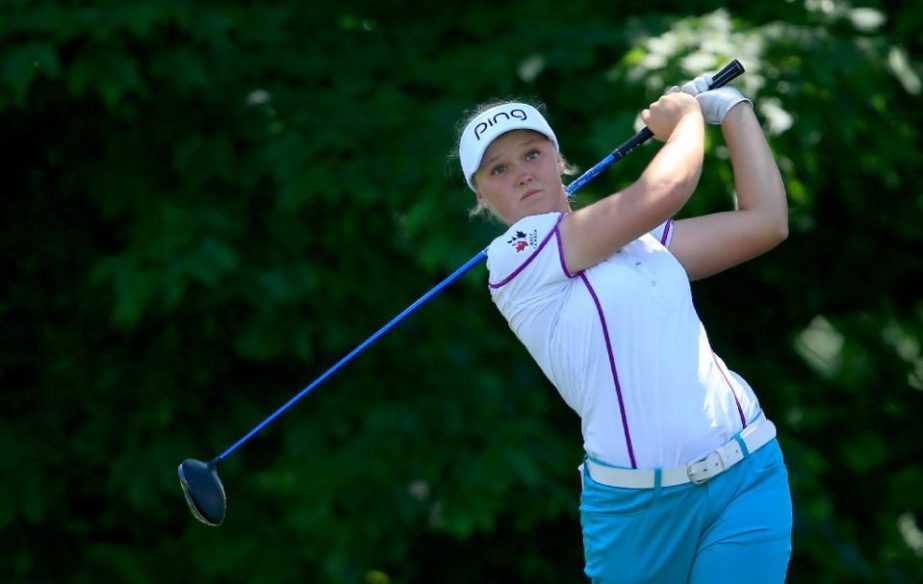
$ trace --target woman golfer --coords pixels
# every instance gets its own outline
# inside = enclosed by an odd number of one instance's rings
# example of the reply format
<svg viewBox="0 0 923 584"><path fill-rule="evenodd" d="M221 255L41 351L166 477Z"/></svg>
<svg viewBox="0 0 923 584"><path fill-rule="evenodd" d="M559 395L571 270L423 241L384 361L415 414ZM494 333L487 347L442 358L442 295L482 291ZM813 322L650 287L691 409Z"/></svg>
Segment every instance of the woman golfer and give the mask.
<svg viewBox="0 0 923 584"><path fill-rule="evenodd" d="M765 415L751 386L714 352L693 304L689 282L720 272L766 252L787 238L787 203L780 175L750 102L731 86L708 91L709 76L702 76L664 95L640 114L662 146L638 180L622 191L577 210L571 209L560 178L566 167L554 132L534 106L512 101L480 109L465 125L458 144L462 171L479 204L510 226L488 249L489 288L494 302L562 398L580 415L585 452L580 510L587 576L594 582L783 583L791 551L792 508L787 473L772 423ZM729 150L737 195L736 210L672 221L694 191L703 165L704 123L720 125Z"/></svg>

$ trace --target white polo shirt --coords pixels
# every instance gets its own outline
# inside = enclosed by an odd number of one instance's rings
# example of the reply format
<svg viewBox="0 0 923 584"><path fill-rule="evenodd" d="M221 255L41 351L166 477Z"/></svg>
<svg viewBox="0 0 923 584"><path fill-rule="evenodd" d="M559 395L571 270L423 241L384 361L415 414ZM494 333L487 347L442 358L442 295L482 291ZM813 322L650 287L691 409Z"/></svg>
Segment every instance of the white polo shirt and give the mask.
<svg viewBox="0 0 923 584"><path fill-rule="evenodd" d="M750 386L712 351L704 328L693 305L688 277L680 264L666 248L670 241L672 220L632 242L599 264L577 273L570 273L565 263L558 226L564 215L558 212L527 217L514 224L488 247L489 286L492 298L514 332L567 403L581 418L585 453L614 466L649 469L680 466L700 458L729 440L759 413L759 403Z"/></svg>

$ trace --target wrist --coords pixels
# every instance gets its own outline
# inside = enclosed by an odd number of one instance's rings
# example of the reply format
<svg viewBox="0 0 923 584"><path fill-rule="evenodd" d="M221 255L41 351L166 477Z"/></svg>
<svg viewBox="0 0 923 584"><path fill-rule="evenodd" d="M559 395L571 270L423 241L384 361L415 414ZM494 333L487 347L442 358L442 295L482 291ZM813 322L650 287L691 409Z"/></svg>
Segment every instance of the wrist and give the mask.
<svg viewBox="0 0 923 584"><path fill-rule="evenodd" d="M752 104L749 100L743 100L733 105L726 114L720 125L724 128L733 127L739 125L743 119L755 117L755 113Z"/></svg>

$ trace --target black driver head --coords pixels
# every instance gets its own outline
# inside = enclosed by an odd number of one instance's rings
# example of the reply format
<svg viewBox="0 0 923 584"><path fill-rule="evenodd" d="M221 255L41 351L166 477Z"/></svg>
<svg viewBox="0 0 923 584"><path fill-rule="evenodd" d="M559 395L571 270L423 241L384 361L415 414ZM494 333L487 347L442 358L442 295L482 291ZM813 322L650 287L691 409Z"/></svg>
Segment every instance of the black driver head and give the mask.
<svg viewBox="0 0 923 584"><path fill-rule="evenodd" d="M193 459L186 459L179 465L178 470L179 479L187 502L192 513L199 521L211 526L218 526L223 523L226 509L226 498L223 486L217 474L217 461L206 463Z"/></svg>

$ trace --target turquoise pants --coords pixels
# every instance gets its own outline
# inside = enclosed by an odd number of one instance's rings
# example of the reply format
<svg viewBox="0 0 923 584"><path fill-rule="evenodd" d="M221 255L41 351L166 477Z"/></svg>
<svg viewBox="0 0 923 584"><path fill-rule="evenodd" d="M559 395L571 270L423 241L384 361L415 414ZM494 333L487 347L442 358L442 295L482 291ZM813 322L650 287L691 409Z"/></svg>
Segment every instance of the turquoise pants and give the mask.
<svg viewBox="0 0 923 584"><path fill-rule="evenodd" d="M791 553L792 507L787 472L778 442L774 439L739 463L702 485L687 484L664 488L638 489L615 488L595 482L585 469L580 507L587 575L594 584L638 583L691 584L779 584L784 582Z"/></svg>

